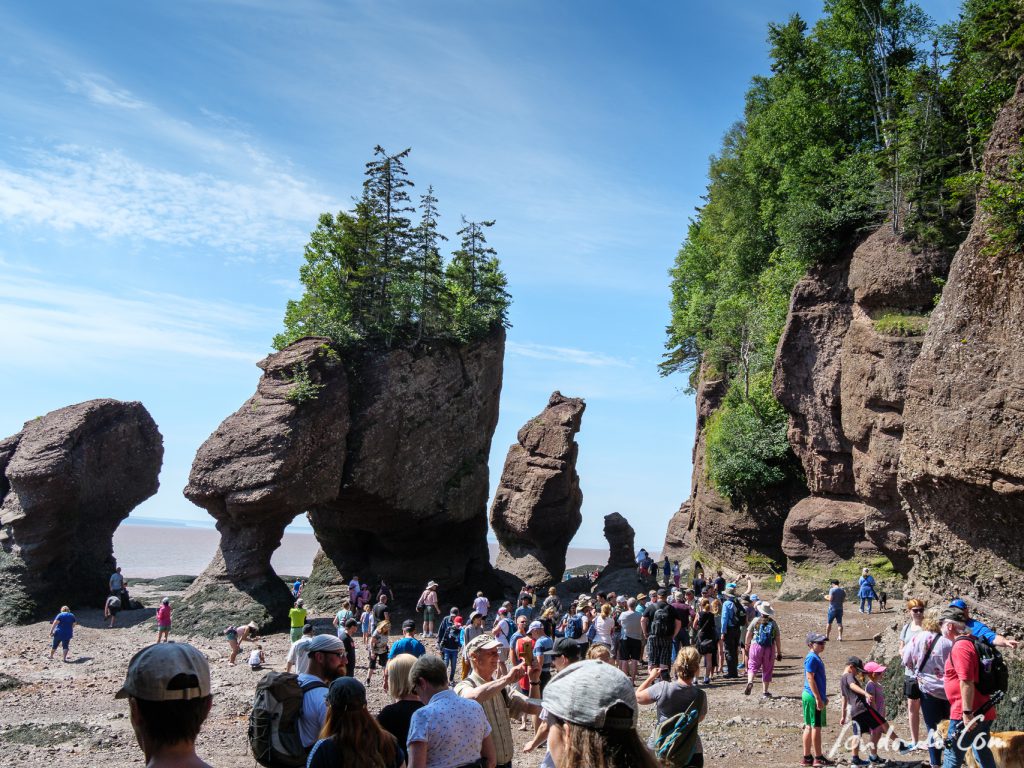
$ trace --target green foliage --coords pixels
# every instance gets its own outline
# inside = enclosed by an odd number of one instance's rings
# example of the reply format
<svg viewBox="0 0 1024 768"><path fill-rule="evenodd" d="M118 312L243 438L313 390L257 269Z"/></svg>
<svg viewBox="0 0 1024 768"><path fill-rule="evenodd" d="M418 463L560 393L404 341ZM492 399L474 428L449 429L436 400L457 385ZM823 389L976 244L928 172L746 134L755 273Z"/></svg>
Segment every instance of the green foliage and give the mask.
<svg viewBox="0 0 1024 768"><path fill-rule="evenodd" d="M298 405L316 399L323 385L313 381L307 363L298 363L292 372L290 379L292 385L285 396L288 401Z"/></svg>
<svg viewBox="0 0 1024 768"><path fill-rule="evenodd" d="M409 215L415 212L408 191L413 185L403 164L411 150L390 155L379 145L367 165L362 194L349 212L322 213L305 249L299 278L305 288L302 297L287 303L283 330L272 342L279 349L306 335L328 336L340 349L366 347L382 349L433 340L471 341L482 337L498 326L507 326L507 308L511 301L495 250L487 246L483 231L495 222L471 222L463 218L462 243L446 269L440 247L447 238L438 231L438 202L431 187L419 198L419 221L414 227Z"/></svg>
<svg viewBox="0 0 1024 768"><path fill-rule="evenodd" d="M886 311L873 320L874 329L879 333L885 335L909 337L916 336L923 336L927 330L930 315L910 312Z"/></svg>
<svg viewBox="0 0 1024 768"><path fill-rule="evenodd" d="M985 193L981 201L982 208L989 214L988 229L989 244L986 249L990 254L1011 253L1020 253L1024 247L1024 145L1009 158L1005 179L991 178L987 179Z"/></svg>
<svg viewBox="0 0 1024 768"><path fill-rule="evenodd" d="M717 491L734 502L746 501L793 476L796 471L787 438L788 416L771 394L768 376L762 375L755 380L748 393L743 391L741 381L735 381L722 404L708 420L706 427L706 449L708 478Z"/></svg>

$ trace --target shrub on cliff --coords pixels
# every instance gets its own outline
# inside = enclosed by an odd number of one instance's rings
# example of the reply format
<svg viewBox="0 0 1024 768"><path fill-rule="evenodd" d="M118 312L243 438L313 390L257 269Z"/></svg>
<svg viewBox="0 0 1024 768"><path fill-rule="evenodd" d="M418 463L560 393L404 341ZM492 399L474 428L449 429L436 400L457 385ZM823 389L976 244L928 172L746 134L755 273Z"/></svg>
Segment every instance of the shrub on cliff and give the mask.
<svg viewBox="0 0 1024 768"><path fill-rule="evenodd" d="M342 349L359 346L384 349L433 340L471 341L507 324L507 309L511 301L495 250L487 245L485 232L495 221L471 221L463 217L459 244L446 268L440 246L447 238L438 231L438 202L431 187L419 198L419 221L414 225L409 217L415 210L408 191L413 185L403 164L410 150L390 155L379 145L367 166L362 195L349 212L322 213L306 247L299 277L305 289L301 298L288 301L284 320L285 330L272 340L277 350L304 336L315 335L332 338Z"/></svg>

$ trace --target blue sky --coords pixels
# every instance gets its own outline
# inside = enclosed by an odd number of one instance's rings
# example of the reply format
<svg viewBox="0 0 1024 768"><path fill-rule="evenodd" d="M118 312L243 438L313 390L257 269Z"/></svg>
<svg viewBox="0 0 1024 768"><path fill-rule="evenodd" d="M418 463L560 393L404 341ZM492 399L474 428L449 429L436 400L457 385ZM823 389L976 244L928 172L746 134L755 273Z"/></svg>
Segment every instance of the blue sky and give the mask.
<svg viewBox="0 0 1024 768"><path fill-rule="evenodd" d="M518 426L541 410L552 390L587 399L578 459L585 516L575 546L603 546L603 515L619 510L633 523L639 544L660 549L668 519L689 492L694 423L692 399L679 392L685 382L657 377L668 313L668 270L705 185L707 159L740 112L749 77L766 69L765 25L795 12L816 19L819 2L752 0L725 2L341 2L208 0L170 3L33 3L0 7L5 43L0 48L0 303L0 437L18 431L24 421L59 407L98 396L143 401L161 427L166 449L159 494L137 509L134 516L210 520L181 496L195 450L251 392L288 298L297 296L302 247L320 212L348 207L374 145L414 149L407 165L419 191L434 184L445 232L453 236L460 215L498 220L488 237L502 259L514 299L499 423L491 456L492 493ZM942 19L955 13L954 2L934 0L925 9Z"/></svg>

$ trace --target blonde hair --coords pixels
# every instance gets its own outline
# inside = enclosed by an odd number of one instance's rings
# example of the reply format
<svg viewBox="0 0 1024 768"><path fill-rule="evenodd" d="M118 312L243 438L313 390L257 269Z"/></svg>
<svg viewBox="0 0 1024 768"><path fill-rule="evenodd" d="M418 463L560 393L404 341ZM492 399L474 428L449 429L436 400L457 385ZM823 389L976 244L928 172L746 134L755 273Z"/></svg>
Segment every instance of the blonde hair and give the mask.
<svg viewBox="0 0 1024 768"><path fill-rule="evenodd" d="M701 611L711 611L711 604L709 599L703 596L700 600L699 607Z"/></svg>
<svg viewBox="0 0 1024 768"><path fill-rule="evenodd" d="M375 630L378 634L382 634L387 635L390 629L390 621L385 619L377 625Z"/></svg>
<svg viewBox="0 0 1024 768"><path fill-rule="evenodd" d="M941 611L937 606L926 610L924 614L921 627L926 631L941 634L941 623L939 618Z"/></svg>
<svg viewBox="0 0 1024 768"><path fill-rule="evenodd" d="M588 651L586 657L588 660L592 659L596 659L609 664L614 664L610 650L607 645L599 644L594 644Z"/></svg>
<svg viewBox="0 0 1024 768"><path fill-rule="evenodd" d="M388 692L396 700L409 696L413 693L413 685L410 679L410 672L417 659L411 654L399 654L388 661L386 671L388 679Z"/></svg>
<svg viewBox="0 0 1024 768"><path fill-rule="evenodd" d="M701 657L697 649L692 646L684 646L679 651L672 667L673 674L678 678L687 681L692 680L696 675L698 671Z"/></svg>
<svg viewBox="0 0 1024 768"><path fill-rule="evenodd" d="M610 603L605 603L601 608L601 615L606 618L610 616L612 612L612 607Z"/></svg>

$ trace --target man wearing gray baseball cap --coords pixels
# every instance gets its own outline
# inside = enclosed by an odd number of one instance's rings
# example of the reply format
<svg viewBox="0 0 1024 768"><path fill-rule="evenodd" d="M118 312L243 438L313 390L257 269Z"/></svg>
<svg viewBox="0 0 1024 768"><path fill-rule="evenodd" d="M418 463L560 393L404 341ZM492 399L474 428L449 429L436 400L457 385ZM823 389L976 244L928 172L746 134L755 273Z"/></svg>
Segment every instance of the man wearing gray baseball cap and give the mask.
<svg viewBox="0 0 1024 768"><path fill-rule="evenodd" d="M130 720L138 742L144 753L147 768L183 767L190 768L211 768L195 753L195 742L212 705L210 670L205 656L191 645L184 643L161 643L145 647L130 659L125 682L114 698L129 699Z"/></svg>

